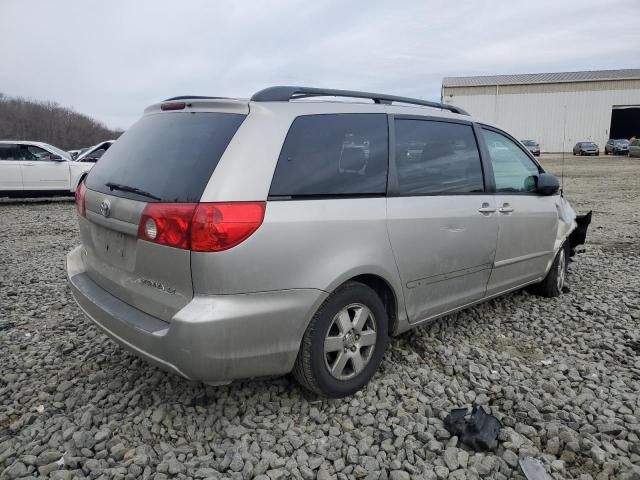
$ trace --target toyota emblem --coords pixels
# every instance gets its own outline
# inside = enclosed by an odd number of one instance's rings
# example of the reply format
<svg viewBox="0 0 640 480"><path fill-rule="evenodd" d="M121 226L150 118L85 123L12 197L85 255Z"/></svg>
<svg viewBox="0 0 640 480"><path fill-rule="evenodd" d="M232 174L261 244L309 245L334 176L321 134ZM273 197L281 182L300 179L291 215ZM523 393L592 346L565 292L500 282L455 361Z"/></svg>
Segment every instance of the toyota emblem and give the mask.
<svg viewBox="0 0 640 480"><path fill-rule="evenodd" d="M110 214L110 203L108 199L103 199L100 205L100 210L101 214L105 217L108 217Z"/></svg>

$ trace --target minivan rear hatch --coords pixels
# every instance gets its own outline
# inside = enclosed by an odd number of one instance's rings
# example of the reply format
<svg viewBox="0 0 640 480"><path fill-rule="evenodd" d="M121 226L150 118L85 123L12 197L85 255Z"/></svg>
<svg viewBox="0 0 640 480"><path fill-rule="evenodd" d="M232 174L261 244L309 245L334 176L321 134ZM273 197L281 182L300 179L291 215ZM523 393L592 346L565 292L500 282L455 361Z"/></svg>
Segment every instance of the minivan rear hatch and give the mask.
<svg viewBox="0 0 640 480"><path fill-rule="evenodd" d="M228 145L248 113L247 102L227 100L200 100L192 102L187 101L170 104L172 109L163 112L159 106L149 108L144 116L121 136L93 167L86 179L86 189L82 190L85 213L80 222L81 239L84 249L83 257L88 276L104 289L124 302L160 319L167 321L193 297L190 251L139 239L138 233L142 214L148 204L153 203L177 205L199 202L205 188Z"/></svg>

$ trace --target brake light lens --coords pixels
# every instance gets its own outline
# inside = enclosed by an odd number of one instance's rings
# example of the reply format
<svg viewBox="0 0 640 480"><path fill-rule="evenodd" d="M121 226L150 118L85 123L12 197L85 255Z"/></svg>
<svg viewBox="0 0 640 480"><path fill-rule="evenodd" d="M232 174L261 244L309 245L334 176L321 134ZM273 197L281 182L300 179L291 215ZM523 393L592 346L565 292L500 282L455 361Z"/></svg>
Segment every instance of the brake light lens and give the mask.
<svg viewBox="0 0 640 480"><path fill-rule="evenodd" d="M164 103L160 106L162 111L181 110L185 108L187 103L183 102L175 102L171 103Z"/></svg>
<svg viewBox="0 0 640 480"><path fill-rule="evenodd" d="M152 242L177 248L185 249L189 249L190 244L189 240L191 223L196 204L175 204L151 203L146 206L143 212L140 222L138 232L138 238Z"/></svg>
<svg viewBox="0 0 640 480"><path fill-rule="evenodd" d="M83 180L77 187L75 193L75 200L77 211L79 215L86 218L86 205L85 201L86 191L86 186Z"/></svg>
<svg viewBox="0 0 640 480"><path fill-rule="evenodd" d="M177 248L201 252L211 252L227 250L241 243L254 233L263 222L266 206L265 202L235 202L231 203L201 203L177 204L155 203L148 204L143 211L138 230L138 238L147 241Z"/></svg>
<svg viewBox="0 0 640 480"><path fill-rule="evenodd" d="M207 252L222 251L229 249L241 243L254 233L263 222L265 211L265 202L239 202L235 203L202 203L197 206L193 219L191 233L191 251Z"/></svg>

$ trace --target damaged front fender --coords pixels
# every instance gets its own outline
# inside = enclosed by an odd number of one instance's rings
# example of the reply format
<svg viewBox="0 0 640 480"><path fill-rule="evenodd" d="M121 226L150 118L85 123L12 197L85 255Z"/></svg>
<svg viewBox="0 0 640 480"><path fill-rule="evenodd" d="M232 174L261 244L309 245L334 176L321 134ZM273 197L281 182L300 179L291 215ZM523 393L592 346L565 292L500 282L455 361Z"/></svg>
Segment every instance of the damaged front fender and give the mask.
<svg viewBox="0 0 640 480"><path fill-rule="evenodd" d="M556 252L567 242L569 243L571 255L573 255L577 246L585 243L586 235L589 224L591 223L592 211L584 215L577 215L575 211L566 199L562 196L560 196L556 205L558 212L559 222L554 252Z"/></svg>
<svg viewBox="0 0 640 480"><path fill-rule="evenodd" d="M585 243L588 228L591 222L592 216L592 211L590 211L586 214L582 215L578 215L575 217L576 227L569 236L568 241L570 248L570 256L574 256L576 247Z"/></svg>

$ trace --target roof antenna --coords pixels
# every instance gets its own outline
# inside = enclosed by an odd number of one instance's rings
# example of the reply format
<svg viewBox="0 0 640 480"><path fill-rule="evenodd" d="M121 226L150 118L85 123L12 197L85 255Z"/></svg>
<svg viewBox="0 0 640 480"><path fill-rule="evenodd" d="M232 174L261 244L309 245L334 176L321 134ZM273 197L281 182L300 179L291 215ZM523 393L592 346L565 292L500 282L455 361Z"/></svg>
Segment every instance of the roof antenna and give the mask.
<svg viewBox="0 0 640 480"><path fill-rule="evenodd" d="M567 105L564 105L563 131L562 157L561 176L561 196L565 195L564 194L564 169L565 161L566 139L566 132L567 110Z"/></svg>

